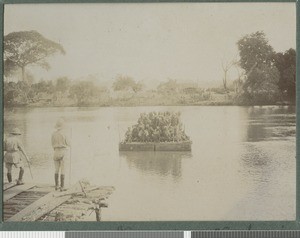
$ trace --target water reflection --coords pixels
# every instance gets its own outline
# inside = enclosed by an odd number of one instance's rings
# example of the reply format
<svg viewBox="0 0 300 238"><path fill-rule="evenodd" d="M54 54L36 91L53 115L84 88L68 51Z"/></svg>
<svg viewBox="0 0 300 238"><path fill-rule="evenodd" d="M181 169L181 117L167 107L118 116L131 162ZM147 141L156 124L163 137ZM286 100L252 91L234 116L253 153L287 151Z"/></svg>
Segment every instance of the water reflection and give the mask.
<svg viewBox="0 0 300 238"><path fill-rule="evenodd" d="M255 125L250 123L247 128L247 141L260 141L265 139L266 138L270 137L270 131L267 130L264 125L260 124Z"/></svg>
<svg viewBox="0 0 300 238"><path fill-rule="evenodd" d="M291 106L284 106L280 107L274 106L267 107L249 107L247 111L248 115L248 119L247 134L246 141L255 142L267 140L277 140L288 139L288 137L295 137L296 133L295 126L296 115L295 114L295 107Z"/></svg>
<svg viewBox="0 0 300 238"><path fill-rule="evenodd" d="M133 167L145 173L151 173L156 175L165 176L171 175L175 179L180 179L182 175L182 159L187 159L192 157L191 152L175 152L163 151L165 152L151 151L143 152L121 151L120 154L121 158L125 158L129 167L131 168Z"/></svg>
<svg viewBox="0 0 300 238"><path fill-rule="evenodd" d="M270 167L274 166L273 161L262 151L256 146L250 144L246 144L245 146L244 144L244 150L241 156L241 160L242 166L244 169L244 171L242 171L248 175L243 177L249 177L247 176L251 175L252 179L258 182L264 182L269 180L270 178L269 174L272 173L272 168Z"/></svg>

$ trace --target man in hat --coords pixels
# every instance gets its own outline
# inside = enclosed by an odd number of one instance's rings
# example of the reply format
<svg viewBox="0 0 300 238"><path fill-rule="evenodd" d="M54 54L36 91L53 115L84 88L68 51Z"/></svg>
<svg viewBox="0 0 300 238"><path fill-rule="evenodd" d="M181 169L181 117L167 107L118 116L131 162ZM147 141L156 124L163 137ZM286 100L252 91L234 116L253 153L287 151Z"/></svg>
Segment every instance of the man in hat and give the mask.
<svg viewBox="0 0 300 238"><path fill-rule="evenodd" d="M19 175L17 182L18 185L24 184L23 181L24 170L23 165L23 159L24 155L29 164L29 159L26 154L24 147L20 139L21 132L18 128L14 128L10 133L9 137L4 140L4 151L6 151L6 153L4 157L5 165L7 169L7 178L9 183L13 182L12 181L12 170L13 166L17 168L20 168Z"/></svg>
<svg viewBox="0 0 300 238"><path fill-rule="evenodd" d="M60 118L57 122L55 126L56 131L52 134L52 139L51 137L52 145L52 146L54 150L54 154L53 158L55 167L55 188L56 190L60 189L62 191L66 189L64 189L65 173L65 160L67 159L67 155L68 147L70 147L70 142L68 137L64 129L65 129L65 122L63 118ZM59 184L59 171L60 173L60 187Z"/></svg>

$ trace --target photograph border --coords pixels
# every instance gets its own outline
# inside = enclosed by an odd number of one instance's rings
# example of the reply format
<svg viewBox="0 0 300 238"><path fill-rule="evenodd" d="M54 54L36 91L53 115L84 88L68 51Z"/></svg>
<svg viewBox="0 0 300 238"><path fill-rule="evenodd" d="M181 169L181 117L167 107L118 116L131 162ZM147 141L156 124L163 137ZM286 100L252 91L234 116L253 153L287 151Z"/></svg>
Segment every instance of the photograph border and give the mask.
<svg viewBox="0 0 300 238"><path fill-rule="evenodd" d="M96 231L113 230L162 230L166 231L171 230L244 230L300 230L300 166L299 147L300 149L299 134L300 112L297 105L300 105L300 85L299 81L300 71L300 58L298 53L297 55L296 82L296 171L296 220L290 221L160 221L154 222L150 221L142 222L110 222L106 221L100 222L3 222L3 209L1 209L1 217L0 230L5 231L48 231L52 230L61 231L66 231L70 230L77 231L98 230ZM4 26L4 4L30 4L35 3L39 4L50 3L134 3L170 3L174 2L191 3L231 3L246 2L265 3L288 2L296 4L296 52L299 53L300 15L300 5L299 1L289 0L236 0L223 1L215 0L191 0L187 1L173 0L120 0L62 0L0 0L0 30L2 34L0 47L0 51L3 52ZM2 120L0 120L1 138L3 143L3 67L3 53L0 57L2 63L0 66L0 72L2 76L2 81L0 93L1 112ZM1 160L0 184L3 188L3 155ZM0 194L0 202L3 207L3 189L1 189ZM3 153L3 144L2 142L0 148L2 155Z"/></svg>

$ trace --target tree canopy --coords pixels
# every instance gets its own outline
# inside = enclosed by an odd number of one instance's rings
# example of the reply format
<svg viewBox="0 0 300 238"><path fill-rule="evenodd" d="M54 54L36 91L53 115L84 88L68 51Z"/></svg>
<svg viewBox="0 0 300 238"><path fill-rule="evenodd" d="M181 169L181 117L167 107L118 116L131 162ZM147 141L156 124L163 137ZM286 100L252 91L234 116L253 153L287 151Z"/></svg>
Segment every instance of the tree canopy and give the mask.
<svg viewBox="0 0 300 238"><path fill-rule="evenodd" d="M270 46L264 32L260 31L247 35L246 35L240 39L237 43L240 57L240 66L245 70L247 74L251 72L255 67L260 67L258 68L266 67L262 65L265 65L270 66L275 62L274 58L275 52L272 47L273 46Z"/></svg>
<svg viewBox="0 0 300 238"><path fill-rule="evenodd" d="M168 81L160 83L157 88L158 91L162 93L167 93L167 94L176 92L177 91L178 91L179 86L176 80L174 79L168 79Z"/></svg>
<svg viewBox="0 0 300 238"><path fill-rule="evenodd" d="M65 77L61 77L56 80L56 85L55 89L58 93L59 92L63 93L67 91L70 86L70 82L69 78Z"/></svg>
<svg viewBox="0 0 300 238"><path fill-rule="evenodd" d="M275 64L280 74L278 85L284 99L286 100L295 101L296 95L296 51L292 48L283 53L277 53L275 57Z"/></svg>
<svg viewBox="0 0 300 238"><path fill-rule="evenodd" d="M245 99L247 99L249 103L254 104L263 104L276 102L278 98L279 92L277 83L279 79L279 72L276 67L269 67L265 65L261 68L256 67L248 77L243 86Z"/></svg>
<svg viewBox="0 0 300 238"><path fill-rule="evenodd" d="M279 72L275 65L275 52L268 42L265 36L264 32L256 32L249 35L246 35L240 39L237 43L239 51L240 58L239 65L244 69L246 74L242 95L241 95L243 103L254 104L266 104L275 103L278 98L279 90L278 91Z"/></svg>
<svg viewBox="0 0 300 238"><path fill-rule="evenodd" d="M143 86L144 85L140 82L137 82L130 77L128 76L118 76L114 82L113 85L113 90L116 91L124 91L131 90L136 93L142 90Z"/></svg>
<svg viewBox="0 0 300 238"><path fill-rule="evenodd" d="M4 37L4 72L6 76L10 74L18 69L22 69L22 79L26 82L25 75L25 68L27 65L34 64L41 66L42 68L49 69L50 67L49 63L46 60L47 57L56 53L65 54L65 50L60 44L50 40L46 38L36 31L21 31L19 32L14 32L10 33Z"/></svg>
<svg viewBox="0 0 300 238"><path fill-rule="evenodd" d="M100 87L96 85L95 85L93 81L79 81L71 86L69 90L70 97L76 99L77 101L77 105L80 106L87 105L92 101L99 101L99 99L104 90Z"/></svg>

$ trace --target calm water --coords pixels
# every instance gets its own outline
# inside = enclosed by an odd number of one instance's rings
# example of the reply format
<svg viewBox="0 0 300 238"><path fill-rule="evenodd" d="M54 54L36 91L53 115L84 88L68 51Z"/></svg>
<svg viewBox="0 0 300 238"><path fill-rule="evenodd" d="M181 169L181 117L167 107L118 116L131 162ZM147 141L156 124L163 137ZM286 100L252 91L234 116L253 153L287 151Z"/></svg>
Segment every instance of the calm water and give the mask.
<svg viewBox="0 0 300 238"><path fill-rule="evenodd" d="M22 139L32 160L35 181L43 183L52 183L54 170L50 140L55 122L60 116L64 116L69 124L72 141L71 159L72 163L71 183L81 178L88 178L92 184L115 186L115 191L109 200L109 208L103 210L103 220L137 221L146 220L284 220L295 218L295 157L296 143L295 108L271 106L269 107L145 107L123 108L43 108L6 110L4 118L4 129L6 133L15 125L25 132ZM136 122L141 112L154 111L180 111L185 130L193 142L191 153L171 152L118 152L118 144L128 127ZM30 181L29 172L25 180Z"/></svg>

